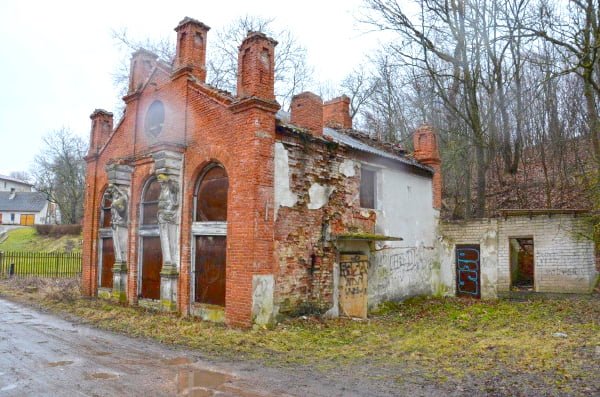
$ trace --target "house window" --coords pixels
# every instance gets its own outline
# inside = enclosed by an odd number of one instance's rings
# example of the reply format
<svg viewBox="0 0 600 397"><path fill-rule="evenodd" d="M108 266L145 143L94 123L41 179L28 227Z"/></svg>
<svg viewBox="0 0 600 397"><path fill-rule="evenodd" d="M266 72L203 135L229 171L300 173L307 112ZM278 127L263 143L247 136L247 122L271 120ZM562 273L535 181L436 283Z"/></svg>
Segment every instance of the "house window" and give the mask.
<svg viewBox="0 0 600 397"><path fill-rule="evenodd" d="M369 169L362 167L361 168L360 195L360 206L363 208L375 209L376 197L376 171Z"/></svg>
<svg viewBox="0 0 600 397"><path fill-rule="evenodd" d="M11 222L13 222L14 224L15 220L15 214L13 213L12 212L10 216Z"/></svg>

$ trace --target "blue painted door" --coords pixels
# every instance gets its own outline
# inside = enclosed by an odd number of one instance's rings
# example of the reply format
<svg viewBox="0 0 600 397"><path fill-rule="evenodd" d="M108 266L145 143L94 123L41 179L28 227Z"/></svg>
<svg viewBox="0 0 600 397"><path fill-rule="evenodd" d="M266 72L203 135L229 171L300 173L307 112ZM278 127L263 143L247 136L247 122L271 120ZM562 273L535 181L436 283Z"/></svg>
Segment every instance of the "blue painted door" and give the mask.
<svg viewBox="0 0 600 397"><path fill-rule="evenodd" d="M480 245L456 245L456 292L457 296L462 296L476 298L481 298L480 287Z"/></svg>

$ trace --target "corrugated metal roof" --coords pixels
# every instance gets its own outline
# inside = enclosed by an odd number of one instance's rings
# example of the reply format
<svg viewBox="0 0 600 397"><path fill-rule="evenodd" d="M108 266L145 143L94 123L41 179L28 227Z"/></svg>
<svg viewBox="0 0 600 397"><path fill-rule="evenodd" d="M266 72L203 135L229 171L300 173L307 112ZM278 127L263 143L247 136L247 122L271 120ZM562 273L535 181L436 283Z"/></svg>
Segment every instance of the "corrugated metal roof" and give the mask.
<svg viewBox="0 0 600 397"><path fill-rule="evenodd" d="M47 200L46 195L41 192L16 192L14 198L10 199L11 192L0 192L0 211L30 212L38 212L42 210L46 204Z"/></svg>
<svg viewBox="0 0 600 397"><path fill-rule="evenodd" d="M356 150L373 154L386 158L394 160L419 168L432 172L434 171L431 168L420 163L415 160L393 154L366 144L354 138L330 128L324 128L324 136L331 138L334 142L348 146Z"/></svg>
<svg viewBox="0 0 600 397"><path fill-rule="evenodd" d="M348 146L356 150L376 155L403 163L432 173L435 171L430 167L426 166L411 158L403 157L369 145L348 135L333 129L325 127L323 130L323 135L336 143ZM276 119L277 119L284 124L289 124L291 119L290 114L291 113L281 110L276 113Z"/></svg>

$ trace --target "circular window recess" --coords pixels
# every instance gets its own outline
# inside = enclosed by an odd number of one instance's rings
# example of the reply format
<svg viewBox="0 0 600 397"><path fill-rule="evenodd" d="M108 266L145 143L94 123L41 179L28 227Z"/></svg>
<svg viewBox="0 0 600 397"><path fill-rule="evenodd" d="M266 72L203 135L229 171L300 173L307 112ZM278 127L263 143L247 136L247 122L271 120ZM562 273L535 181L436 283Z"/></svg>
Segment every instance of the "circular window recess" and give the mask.
<svg viewBox="0 0 600 397"><path fill-rule="evenodd" d="M161 132L163 128L165 113L164 106L161 101L156 100L152 103L149 108L146 115L145 120L145 131L149 136L157 137Z"/></svg>

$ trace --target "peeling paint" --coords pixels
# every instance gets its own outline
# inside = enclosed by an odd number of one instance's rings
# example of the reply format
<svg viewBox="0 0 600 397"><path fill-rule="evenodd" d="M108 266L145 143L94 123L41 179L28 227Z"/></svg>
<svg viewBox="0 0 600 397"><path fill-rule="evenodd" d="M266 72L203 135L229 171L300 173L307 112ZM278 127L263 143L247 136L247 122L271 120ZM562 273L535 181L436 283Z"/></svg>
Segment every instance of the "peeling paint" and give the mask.
<svg viewBox="0 0 600 397"><path fill-rule="evenodd" d="M340 164L339 169L340 173L344 175L346 177L354 177L356 174L355 166L356 168L357 163L351 160L347 159Z"/></svg>
<svg viewBox="0 0 600 397"><path fill-rule="evenodd" d="M309 190L309 198L308 209L319 209L326 205L329 199L329 197L334 190L335 189L329 186L324 186L317 183L313 183Z"/></svg>
<svg viewBox="0 0 600 397"><path fill-rule="evenodd" d="M274 196L275 220L277 217L278 210L281 206L292 207L297 203L298 199L296 195L292 191L290 187L290 173L288 153L284 146L281 142L276 142L274 150Z"/></svg>

